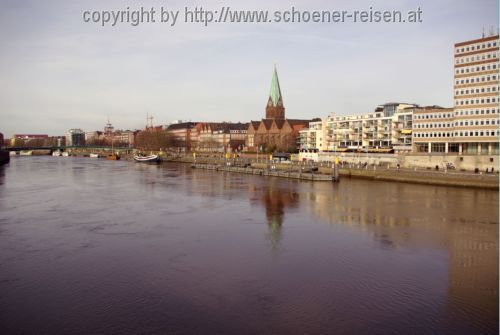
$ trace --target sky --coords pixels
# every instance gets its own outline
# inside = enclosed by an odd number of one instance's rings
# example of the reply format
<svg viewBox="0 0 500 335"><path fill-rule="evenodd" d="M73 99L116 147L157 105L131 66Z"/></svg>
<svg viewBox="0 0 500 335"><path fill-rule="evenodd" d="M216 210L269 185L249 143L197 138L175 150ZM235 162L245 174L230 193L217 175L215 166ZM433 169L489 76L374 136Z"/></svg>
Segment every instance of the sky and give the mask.
<svg viewBox="0 0 500 335"><path fill-rule="evenodd" d="M22 133L61 135L71 128L80 128L86 131L102 130L109 116L111 122L117 129L141 129L145 127L147 114L153 115L154 125L167 124L175 120L247 122L264 118L274 63L277 67L287 118L310 119L316 117L325 118L328 114L347 115L371 113L378 105L389 102L403 102L449 107L453 105L453 45L458 42L480 38L484 27L486 32L492 27L497 30L499 17L498 0L426 0L276 1L210 1L42 1L0 0L0 131L7 136ZM208 10L219 10L223 5L235 10L290 10L292 5L298 10L369 10L413 10L420 6L422 13L421 23L220 23L183 23L185 6L191 9L196 5ZM136 26L126 23L104 26L83 20L83 11L109 11L126 10L127 5L132 10L140 7L181 11L174 27L166 23L143 23Z"/></svg>

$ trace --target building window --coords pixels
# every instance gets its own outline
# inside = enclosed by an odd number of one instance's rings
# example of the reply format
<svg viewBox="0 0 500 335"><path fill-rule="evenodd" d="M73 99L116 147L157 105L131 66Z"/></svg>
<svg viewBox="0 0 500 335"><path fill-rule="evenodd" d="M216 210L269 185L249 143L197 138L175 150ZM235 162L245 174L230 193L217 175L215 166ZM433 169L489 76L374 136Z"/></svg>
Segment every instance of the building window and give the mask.
<svg viewBox="0 0 500 335"><path fill-rule="evenodd" d="M449 143L448 148L448 152L459 152L459 144L457 143Z"/></svg>
<svg viewBox="0 0 500 335"><path fill-rule="evenodd" d="M431 146L431 152L445 152L445 143L432 143Z"/></svg>

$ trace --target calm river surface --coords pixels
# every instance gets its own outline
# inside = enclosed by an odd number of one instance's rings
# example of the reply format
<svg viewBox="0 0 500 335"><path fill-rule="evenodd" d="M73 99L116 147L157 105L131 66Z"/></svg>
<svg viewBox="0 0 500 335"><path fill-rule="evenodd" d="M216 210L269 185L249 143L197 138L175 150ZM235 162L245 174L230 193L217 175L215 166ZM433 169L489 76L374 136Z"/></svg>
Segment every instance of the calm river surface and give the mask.
<svg viewBox="0 0 500 335"><path fill-rule="evenodd" d="M18 157L0 171L0 334L498 334L498 192L492 191L343 179L339 184L306 182L190 169L189 165L169 163L158 166L85 158L43 157Z"/></svg>

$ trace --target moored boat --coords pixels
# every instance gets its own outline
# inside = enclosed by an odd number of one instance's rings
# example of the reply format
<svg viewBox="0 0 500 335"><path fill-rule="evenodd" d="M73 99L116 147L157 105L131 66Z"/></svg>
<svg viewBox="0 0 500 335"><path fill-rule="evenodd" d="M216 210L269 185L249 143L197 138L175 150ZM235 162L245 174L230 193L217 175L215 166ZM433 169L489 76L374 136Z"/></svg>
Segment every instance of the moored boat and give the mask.
<svg viewBox="0 0 500 335"><path fill-rule="evenodd" d="M109 160L119 160L120 158L121 157L117 154L113 153L112 154L108 154L106 158Z"/></svg>
<svg viewBox="0 0 500 335"><path fill-rule="evenodd" d="M62 152L61 155L63 157L69 157L69 153L67 152Z"/></svg>
<svg viewBox="0 0 500 335"><path fill-rule="evenodd" d="M33 152L32 150L22 150L21 152L20 150L20 155L23 156L30 156L34 153Z"/></svg>
<svg viewBox="0 0 500 335"><path fill-rule="evenodd" d="M53 151L52 154L52 156L57 157L61 156L61 153L58 149L57 151Z"/></svg>
<svg viewBox="0 0 500 335"><path fill-rule="evenodd" d="M99 154L95 153L91 153L89 156L91 158L99 158Z"/></svg>
<svg viewBox="0 0 500 335"><path fill-rule="evenodd" d="M136 155L138 154L134 155L134 159L136 162L151 163L159 163L160 161L160 156L158 155L153 154L149 155Z"/></svg>
<svg viewBox="0 0 500 335"><path fill-rule="evenodd" d="M16 156L17 154L17 152L15 151L10 151L9 154L9 156Z"/></svg>

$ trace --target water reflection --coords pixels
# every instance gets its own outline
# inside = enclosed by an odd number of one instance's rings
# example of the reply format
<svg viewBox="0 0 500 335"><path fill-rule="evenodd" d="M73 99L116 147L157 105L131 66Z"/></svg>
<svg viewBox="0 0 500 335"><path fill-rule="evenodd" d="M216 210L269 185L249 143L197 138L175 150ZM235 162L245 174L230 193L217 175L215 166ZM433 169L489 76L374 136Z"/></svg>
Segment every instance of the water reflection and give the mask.
<svg viewBox="0 0 500 335"><path fill-rule="evenodd" d="M192 169L183 164L146 165L117 161L33 157L26 160L15 160L6 170L5 182L0 178L0 319L2 333L208 333L227 334L382 333L452 333L457 334L498 333L498 192L344 179L339 183L316 183Z"/></svg>
<svg viewBox="0 0 500 335"><path fill-rule="evenodd" d="M0 185L3 184L4 184L5 176L5 166L0 166Z"/></svg>
<svg viewBox="0 0 500 335"><path fill-rule="evenodd" d="M296 191L296 184L292 183L291 184L283 183L274 179L269 179L265 185L257 186L254 184L248 184L249 196L253 205L259 205L264 207L268 228L268 237L274 250L278 249L282 235L282 228L285 217L285 209L290 212L293 209L297 208L299 203L299 195Z"/></svg>
<svg viewBox="0 0 500 335"><path fill-rule="evenodd" d="M234 175L226 174L221 190L214 192L221 194L242 184L241 178L248 181L248 197L252 205L263 207L268 225L268 238L275 251L283 240L282 231L288 220L295 215L298 208L302 208L321 221L333 225L342 225L370 234L381 249L398 249L404 252L411 252L415 250L439 250L445 252L448 260L447 303L450 313L461 315L466 319L468 315L481 313L491 320L498 320L498 192L482 190L440 187L393 183L381 183L357 180L343 180L339 184L319 183L314 184L271 178L239 177L234 180ZM211 182L209 190L215 190ZM479 322L473 326L481 327Z"/></svg>

